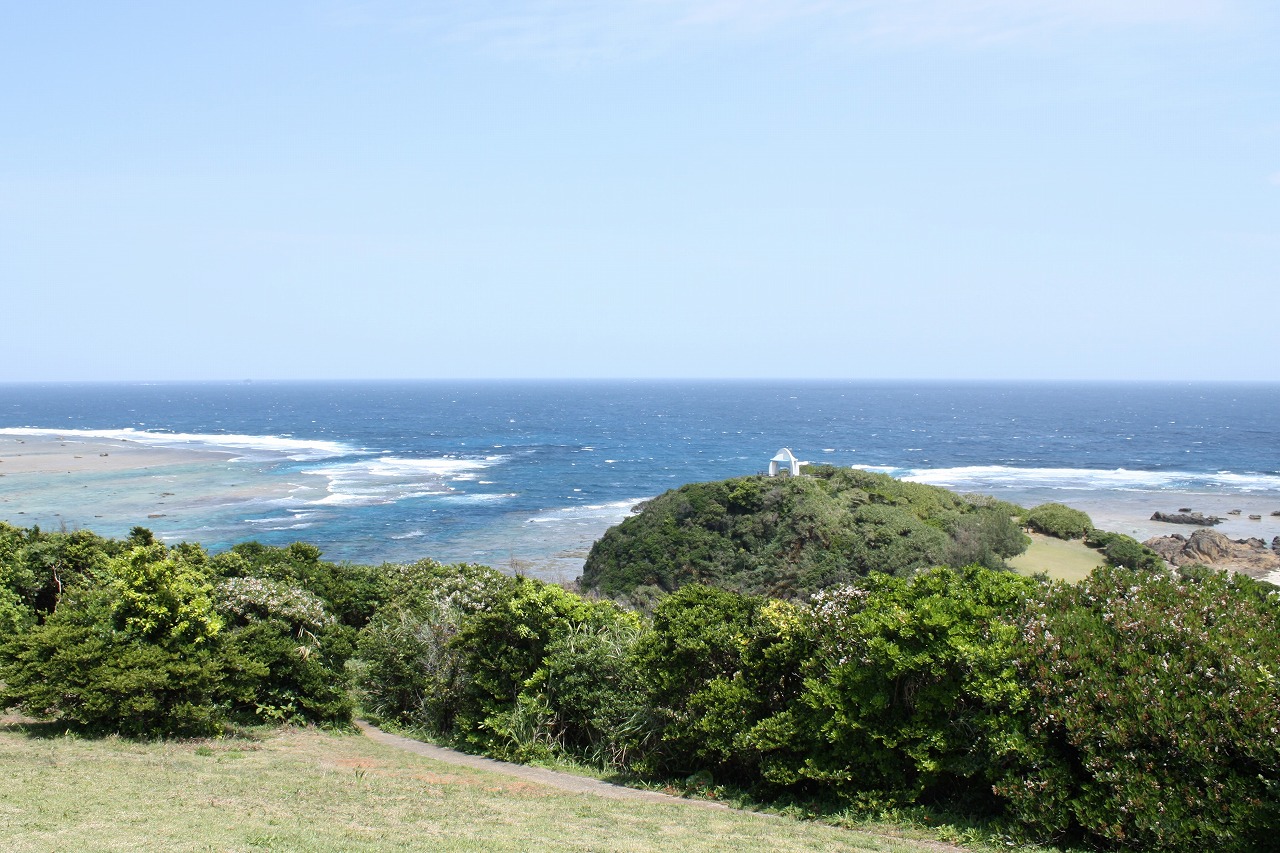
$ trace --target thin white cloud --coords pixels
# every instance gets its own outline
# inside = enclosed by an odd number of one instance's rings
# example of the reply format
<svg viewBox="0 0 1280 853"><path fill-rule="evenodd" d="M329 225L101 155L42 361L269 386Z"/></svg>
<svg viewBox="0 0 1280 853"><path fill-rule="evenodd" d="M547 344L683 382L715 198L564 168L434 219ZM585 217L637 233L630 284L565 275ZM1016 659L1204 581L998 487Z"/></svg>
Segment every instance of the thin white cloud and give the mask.
<svg viewBox="0 0 1280 853"><path fill-rule="evenodd" d="M855 4L863 10L862 26L857 34L867 38L904 42L942 42L968 46L1124 27L1144 27L1166 25L1202 25L1227 20L1236 12L1236 4L1228 0L869 0Z"/></svg>
<svg viewBox="0 0 1280 853"><path fill-rule="evenodd" d="M544 55L575 59L644 55L667 51L680 44L729 39L802 39L827 43L945 44L969 47L1117 28L1164 26L1199 27L1243 17L1252 0L472 0L464 4L442 4L429 11L403 0L347 0L331 7L331 20L348 24L375 23L431 32L439 38L506 55Z"/></svg>

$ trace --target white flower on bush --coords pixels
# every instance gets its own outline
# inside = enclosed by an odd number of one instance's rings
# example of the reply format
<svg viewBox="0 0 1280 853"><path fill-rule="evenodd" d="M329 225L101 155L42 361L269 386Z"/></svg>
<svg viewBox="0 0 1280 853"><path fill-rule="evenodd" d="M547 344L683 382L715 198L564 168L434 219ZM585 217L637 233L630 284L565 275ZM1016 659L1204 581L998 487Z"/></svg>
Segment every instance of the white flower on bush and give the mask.
<svg viewBox="0 0 1280 853"><path fill-rule="evenodd" d="M275 617L295 627L304 627L313 632L322 630L333 624L335 620L325 609L323 602L309 591L282 582L253 577L237 577L223 580L216 588L219 607L225 614L247 620Z"/></svg>

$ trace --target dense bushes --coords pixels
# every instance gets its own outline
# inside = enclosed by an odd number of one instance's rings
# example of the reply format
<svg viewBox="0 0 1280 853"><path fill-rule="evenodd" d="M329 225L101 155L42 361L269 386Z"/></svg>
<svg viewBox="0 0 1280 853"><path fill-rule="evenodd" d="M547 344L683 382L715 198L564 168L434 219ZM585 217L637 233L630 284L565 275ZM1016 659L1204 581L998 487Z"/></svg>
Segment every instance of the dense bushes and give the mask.
<svg viewBox="0 0 1280 853"><path fill-rule="evenodd" d="M1028 526L1041 533L1061 539L1079 539L1085 537L1093 528L1091 519L1087 514L1059 503L1047 503L1032 508L1024 517Z"/></svg>
<svg viewBox="0 0 1280 853"><path fill-rule="evenodd" d="M358 649L362 674L360 680L364 708L380 719L418 726L435 733L452 732L467 684L463 679L465 660L456 639L464 620L506 592L515 580L487 567L467 565L446 566L427 560L409 565L387 567L388 598L359 635Z"/></svg>
<svg viewBox="0 0 1280 853"><path fill-rule="evenodd" d="M209 642L187 646L163 635L148 636L138 623L115 629L113 601L107 589L97 589L68 597L44 623L16 636L4 647L0 675L4 683L0 706L16 705L37 716L51 716L95 730L116 731L126 735L207 734L215 729L224 668Z"/></svg>
<svg viewBox="0 0 1280 853"><path fill-rule="evenodd" d="M945 489L901 481L882 474L823 466L806 467L806 476L789 478L751 477L687 485L650 500L637 515L608 531L593 547L583 569L582 586L609 595L643 596L650 590L672 591L687 583L704 583L749 593L795 598L852 581L874 571L903 576L941 564L960 566L979 563L990 568L1003 568L1004 559L1023 552L1028 541L1011 518L1024 512L1017 506L988 499L969 500Z"/></svg>
<svg viewBox="0 0 1280 853"><path fill-rule="evenodd" d="M95 730L137 735L208 734L231 720L349 722L352 707L345 670L359 624L344 624L334 611L344 612L354 620L377 603L372 571L320 563L318 551L307 545L275 550L252 544L212 558L197 545L163 546L140 527L126 541L107 540L85 532L51 533L0 526L0 703Z"/></svg>
<svg viewBox="0 0 1280 853"><path fill-rule="evenodd" d="M878 574L795 603L692 584L660 600L647 620L538 582L491 574L460 607L446 575L436 574L417 590L416 603L390 602L362 633L365 701L409 724L495 755L520 758L559 756L646 775L734 783L766 796L782 795L850 804L929 802L1012 820L1028 837L1172 851L1198 846L1241 851L1266 849L1260 832L1280 819L1280 749L1271 728L1280 728L1275 662L1280 654L1276 595L1264 585L1211 572L1180 577L1139 569L1103 568L1077 588L973 566L962 570L942 568L903 578Z"/></svg>
<svg viewBox="0 0 1280 853"><path fill-rule="evenodd" d="M962 799L970 809L990 799L990 781L1018 746L1017 721L1026 708L1027 693L1012 663L1011 647L1018 633L1011 615L1036 588L1032 580L973 567L959 572L945 568L923 573L908 581L887 576L870 577L860 585L818 595L807 612L815 638L814 653L801 667L806 689L795 712L791 740L807 741L805 761L794 769L795 777L823 783L851 798L868 791L886 799Z"/></svg>
<svg viewBox="0 0 1280 853"><path fill-rule="evenodd" d="M168 551L161 545L140 546L106 561L92 585L83 583L66 591L43 623L14 636L3 651L4 704L17 704L36 714L56 716L92 728L112 728L128 734L205 733L213 728L224 665L212 649L224 624L215 610L203 552L190 546Z"/></svg>
<svg viewBox="0 0 1280 853"><path fill-rule="evenodd" d="M1085 537L1085 545L1101 552L1108 564L1118 567L1145 569L1151 571L1163 571L1166 566L1164 559L1156 552L1131 537L1123 534L1107 532L1093 529Z"/></svg>
<svg viewBox="0 0 1280 853"><path fill-rule="evenodd" d="M691 584L664 600L654 613L651 625L637 644L635 664L645 685L646 737L649 747L634 765L647 772L685 776L704 770L747 785L764 778L764 764L774 756L760 747L757 726L789 707L802 690L800 664L807 650L807 637L799 634L798 608L788 603Z"/></svg>
<svg viewBox="0 0 1280 853"><path fill-rule="evenodd" d="M1265 849L1262 830L1280 820L1280 748L1271 729L1280 727L1276 664L1280 651L1276 595L1264 585L1211 572L1180 577L1143 570L1103 568L1077 588L976 567L931 570L906 578L877 574L796 603L690 584L661 600L647 620L537 581L506 578L471 566L427 575L413 598L389 602L361 634L366 670L360 681L368 706L446 739L497 755L526 759L558 756L657 777L735 783L758 794L849 804L929 802L1006 819L1031 838L1172 851L1200 847L1244 851ZM474 594L457 596L459 581Z"/></svg>
<svg viewBox="0 0 1280 853"><path fill-rule="evenodd" d="M1029 728L1035 760L1017 768L998 788L1015 816L1044 835L1079 832L1096 841L1111 841L1144 850L1267 850L1280 819L1280 691L1275 662L1280 659L1280 609L1274 588L1240 577L1201 569L1183 578L1142 569L1100 568L1078 586L1059 585L1029 605L1017 654L1036 709Z"/></svg>
<svg viewBox="0 0 1280 853"><path fill-rule="evenodd" d="M609 602L591 602L555 586L524 578L512 578L482 566L445 566L425 561L400 570L393 594L361 633L359 644L363 670L360 682L365 709L380 718L415 726L468 747L506 758L526 760L560 751L594 758L625 755L629 746L611 739L611 724L628 702L613 679L638 632L639 618Z"/></svg>

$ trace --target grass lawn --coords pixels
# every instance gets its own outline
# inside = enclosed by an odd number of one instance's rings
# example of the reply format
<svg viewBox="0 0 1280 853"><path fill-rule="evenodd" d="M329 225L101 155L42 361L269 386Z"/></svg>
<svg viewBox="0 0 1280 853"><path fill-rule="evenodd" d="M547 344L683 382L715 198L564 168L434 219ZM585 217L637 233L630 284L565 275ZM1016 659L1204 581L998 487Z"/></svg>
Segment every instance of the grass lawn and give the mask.
<svg viewBox="0 0 1280 853"><path fill-rule="evenodd" d="M63 735L36 736L44 727L0 726L0 834L6 851L252 851L529 850L836 851L934 852L948 848L936 842L857 832L820 824L684 805L627 802L569 793L491 773L448 765L373 742L364 737L307 730L266 731L261 738L145 743L112 738L93 740Z"/></svg>
<svg viewBox="0 0 1280 853"><path fill-rule="evenodd" d="M1080 581L1105 561L1100 553L1087 547L1079 540L1067 541L1036 533L1030 533L1032 541L1026 552L1006 561L1019 573L1028 575L1043 571L1053 578L1073 583Z"/></svg>

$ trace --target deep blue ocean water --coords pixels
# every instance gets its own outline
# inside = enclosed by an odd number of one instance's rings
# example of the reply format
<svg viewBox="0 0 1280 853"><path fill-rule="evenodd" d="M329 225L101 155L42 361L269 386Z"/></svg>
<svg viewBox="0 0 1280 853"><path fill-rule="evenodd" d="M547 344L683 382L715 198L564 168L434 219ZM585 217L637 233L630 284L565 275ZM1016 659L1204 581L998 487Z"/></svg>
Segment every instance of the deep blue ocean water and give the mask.
<svg viewBox="0 0 1280 853"><path fill-rule="evenodd" d="M777 449L788 446L804 461L867 467L968 492L983 492L1027 504L1057 499L1090 511L1101 526L1141 535L1165 531L1145 521L1155 509L1245 510L1222 530L1233 535L1280 535L1280 436L1280 384L1089 384L719 381L425 382L30 384L0 386L0 435L48 431L69 440L127 435L137 443L231 451L234 456L157 473L0 478L0 518L23 525L84 527L112 536L144 523L168 540L195 540L217 550L248 538L279 545L300 539L320 544L329 559L374 562L432 558L483 562L563 579L576 575L590 543L639 501L685 483L761 472Z"/></svg>

